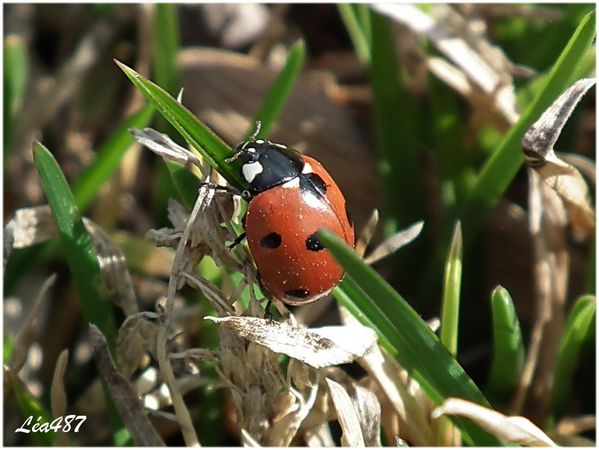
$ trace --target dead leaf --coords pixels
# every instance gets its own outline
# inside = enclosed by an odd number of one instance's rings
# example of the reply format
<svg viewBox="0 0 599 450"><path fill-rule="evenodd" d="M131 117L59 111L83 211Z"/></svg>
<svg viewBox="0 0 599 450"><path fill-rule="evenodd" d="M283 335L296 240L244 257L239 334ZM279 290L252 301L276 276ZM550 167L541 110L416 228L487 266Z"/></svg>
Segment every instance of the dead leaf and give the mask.
<svg viewBox="0 0 599 450"><path fill-rule="evenodd" d="M596 430L597 418L595 415L584 415L586 416L570 417L566 417L560 420L555 427L555 433L563 436L581 434L589 431Z"/></svg>
<svg viewBox="0 0 599 450"><path fill-rule="evenodd" d="M509 123L515 123L519 116L510 69L511 65L501 50L487 41L484 36L472 29L470 22L449 5L437 4L433 6L430 14L414 5L404 4L378 3L372 7L377 11L410 28L414 33L424 36L430 40L433 45L466 76L462 79L469 84L463 91L471 93L480 92L494 108L502 114Z"/></svg>
<svg viewBox="0 0 599 450"><path fill-rule="evenodd" d="M232 316L220 318L208 316L204 318L210 320L233 331L237 335L257 344L264 346L276 353L281 353L301 361L315 368L319 368L339 364L347 363L364 354L376 341L376 334L367 327L355 327L333 326L309 330L270 320L251 317L238 317Z"/></svg>
<svg viewBox="0 0 599 450"><path fill-rule="evenodd" d="M355 252L358 256L362 257L365 253L366 249L369 244L378 224L379 217L379 213L377 209L374 209L368 220L360 233L359 237L356 242L355 248Z"/></svg>
<svg viewBox="0 0 599 450"><path fill-rule="evenodd" d="M531 126L522 139L523 150L529 164L554 191L559 195L567 209L574 234L579 239L587 239L592 233L595 228L595 216L590 200L588 187L578 170L558 157L553 149L562 130L576 106L584 95L595 83L596 78L579 80L561 95L543 114L540 119Z"/></svg>
<svg viewBox="0 0 599 450"><path fill-rule="evenodd" d="M91 343L94 350L96 362L110 392L116 407L136 446L166 446L150 422L145 412L142 404L134 389L118 370L116 369L112 360L106 339L98 328L91 323L89 330Z"/></svg>
<svg viewBox="0 0 599 450"><path fill-rule="evenodd" d="M455 415L465 417L471 420L504 442L511 444L530 446L556 447L557 445L540 429L525 417L517 416L506 416L494 410L479 405L475 403L457 398L448 398L441 406L437 408L431 413L431 417L435 419L443 415Z"/></svg>
<svg viewBox="0 0 599 450"><path fill-rule="evenodd" d="M51 396L51 410L54 418L61 417L66 414L67 400L64 383L64 377L68 361L69 354L68 349L64 349L57 359L52 380L50 396ZM68 441L65 433L63 432L57 434L55 445L62 446L68 445Z"/></svg>
<svg viewBox="0 0 599 450"><path fill-rule="evenodd" d="M35 207L18 209L6 225L4 231L4 236L5 260L13 247L18 249L28 247L38 243L44 242L57 236L57 231L52 213L48 205Z"/></svg>
<svg viewBox="0 0 599 450"><path fill-rule="evenodd" d="M300 427L303 421L311 410L317 397L318 389L318 384L310 386L306 396L290 387L290 393L293 397L293 403L290 404L288 409L285 414L280 414L272 420L271 427L268 432L265 439L266 445L271 446L285 447L289 446Z"/></svg>
<svg viewBox="0 0 599 450"><path fill-rule="evenodd" d="M201 169L201 163L195 154L187 149L175 143L169 136L151 128L145 128L141 130L133 128L129 130L138 143L146 147L165 160L174 162L185 166L194 165Z"/></svg>
<svg viewBox="0 0 599 450"><path fill-rule="evenodd" d="M56 279L56 274L53 274L45 281L24 324L19 331L14 341L8 365L15 374L18 373L25 363L28 351L35 339L35 327L39 312L48 291L53 286Z"/></svg>
<svg viewBox="0 0 599 450"><path fill-rule="evenodd" d="M410 381L406 373L394 359L383 353L378 346L373 346L359 361L377 383L395 410L401 422L402 437L417 446L427 446L434 442L433 432L427 416L429 410L422 407L409 390Z"/></svg>
<svg viewBox="0 0 599 450"><path fill-rule="evenodd" d="M351 447L365 447L364 439L361 431L360 420L356 410L350 397L342 385L326 377L326 381L337 413L337 415L343 434L341 437L341 445Z"/></svg>
<svg viewBox="0 0 599 450"><path fill-rule="evenodd" d="M149 353L156 356L156 342L158 331L158 325L148 320L159 317L153 313L145 312L143 313L129 316L123 323L119 329L117 347L117 359L120 369L127 378L131 376L134 372L148 362L146 355Z"/></svg>
<svg viewBox="0 0 599 450"><path fill-rule="evenodd" d="M422 220L407 228L398 232L387 239L373 250L363 261L367 264L373 264L392 254L402 247L408 244L418 237L424 225Z"/></svg>
<svg viewBox="0 0 599 450"><path fill-rule="evenodd" d="M87 218L82 218L87 230L91 235L99 264L103 282L110 300L113 303L123 310L126 316L132 315L138 312L138 308L137 301L131 278L125 257L121 249L117 246L103 229Z"/></svg>

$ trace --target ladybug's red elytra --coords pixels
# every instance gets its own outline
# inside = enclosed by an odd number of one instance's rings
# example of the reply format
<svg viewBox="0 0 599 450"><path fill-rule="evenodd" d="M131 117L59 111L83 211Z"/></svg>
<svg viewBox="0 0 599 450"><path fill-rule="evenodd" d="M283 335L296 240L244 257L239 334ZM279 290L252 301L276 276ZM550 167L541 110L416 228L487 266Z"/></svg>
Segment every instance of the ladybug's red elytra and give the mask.
<svg viewBox="0 0 599 450"><path fill-rule="evenodd" d="M345 199L335 181L318 161L286 146L254 137L238 145L233 159L241 159L241 175L248 184L249 204L244 221L245 232L251 253L257 266L262 286L277 299L292 305L306 304L326 296L340 281L344 275L343 269L328 250L324 249L316 237L316 232L323 228L329 229L350 246L354 247L354 228L346 207Z"/></svg>

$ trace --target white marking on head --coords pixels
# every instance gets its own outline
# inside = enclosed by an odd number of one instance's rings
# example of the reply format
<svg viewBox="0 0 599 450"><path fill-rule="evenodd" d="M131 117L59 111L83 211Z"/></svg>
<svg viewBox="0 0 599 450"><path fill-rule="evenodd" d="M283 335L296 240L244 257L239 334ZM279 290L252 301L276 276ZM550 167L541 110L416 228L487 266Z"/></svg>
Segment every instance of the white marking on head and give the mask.
<svg viewBox="0 0 599 450"><path fill-rule="evenodd" d="M261 139L254 141L258 144L263 144L265 141Z"/></svg>
<svg viewBox="0 0 599 450"><path fill-rule="evenodd" d="M243 164L242 169L242 173L245 179L248 183L252 183L255 177L263 171L263 165L258 162L249 163Z"/></svg>
<svg viewBox="0 0 599 450"><path fill-rule="evenodd" d="M305 163L303 168L302 171L303 174L308 174L313 172L311 165L309 163Z"/></svg>
<svg viewBox="0 0 599 450"><path fill-rule="evenodd" d="M247 152L251 153L255 153L256 151L256 149L252 147L245 149Z"/></svg>
<svg viewBox="0 0 599 450"><path fill-rule="evenodd" d="M300 182L299 177L296 177L287 182L282 185L283 188L299 188L300 184Z"/></svg>

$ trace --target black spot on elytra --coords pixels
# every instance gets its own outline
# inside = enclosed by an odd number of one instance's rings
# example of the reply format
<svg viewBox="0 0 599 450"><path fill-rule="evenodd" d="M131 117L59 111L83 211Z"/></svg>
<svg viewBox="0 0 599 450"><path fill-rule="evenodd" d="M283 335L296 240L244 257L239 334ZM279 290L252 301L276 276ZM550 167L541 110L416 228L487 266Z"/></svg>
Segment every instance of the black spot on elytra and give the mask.
<svg viewBox="0 0 599 450"><path fill-rule="evenodd" d="M318 191L320 191L323 195L326 194L327 190L327 186L324 180L316 173L311 172L313 173L311 173L307 175L309 179L314 185Z"/></svg>
<svg viewBox="0 0 599 450"><path fill-rule="evenodd" d="M262 247L271 249L275 249L279 247L281 245L282 241L281 235L275 232L273 232L261 238L260 244Z"/></svg>
<svg viewBox="0 0 599 450"><path fill-rule="evenodd" d="M311 234L306 240L306 246L308 250L312 251L316 251L323 250L324 246L320 243L316 236L316 233Z"/></svg>
<svg viewBox="0 0 599 450"><path fill-rule="evenodd" d="M306 289L293 289L295 290L290 290L285 292L286 295L290 297L297 298L301 299L309 296L309 291Z"/></svg>

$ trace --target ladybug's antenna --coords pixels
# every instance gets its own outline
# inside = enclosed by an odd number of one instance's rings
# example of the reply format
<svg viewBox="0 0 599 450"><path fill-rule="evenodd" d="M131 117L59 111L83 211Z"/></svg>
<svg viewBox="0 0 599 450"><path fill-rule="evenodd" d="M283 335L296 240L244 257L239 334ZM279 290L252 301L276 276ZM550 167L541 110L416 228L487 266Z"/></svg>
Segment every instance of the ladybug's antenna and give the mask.
<svg viewBox="0 0 599 450"><path fill-rule="evenodd" d="M260 131L261 127L261 121L256 121L256 128L252 135L250 136L248 140L241 143L240 143L236 149L237 151L232 157L225 159L225 162L230 163L234 161L240 157L244 152L245 145L250 142L255 140L255 139Z"/></svg>
<svg viewBox="0 0 599 450"><path fill-rule="evenodd" d="M255 139L258 135L261 129L261 121L257 120L256 123L256 127L254 132L251 136L249 140L252 141L256 140Z"/></svg>
<svg viewBox="0 0 599 450"><path fill-rule="evenodd" d="M234 155L229 158L225 159L225 162L230 163L234 161L242 155L243 155L245 146L250 142L256 140L256 138L260 132L260 128L262 128L262 122L256 119L256 128L248 140L243 142L239 144L235 150L237 150Z"/></svg>

